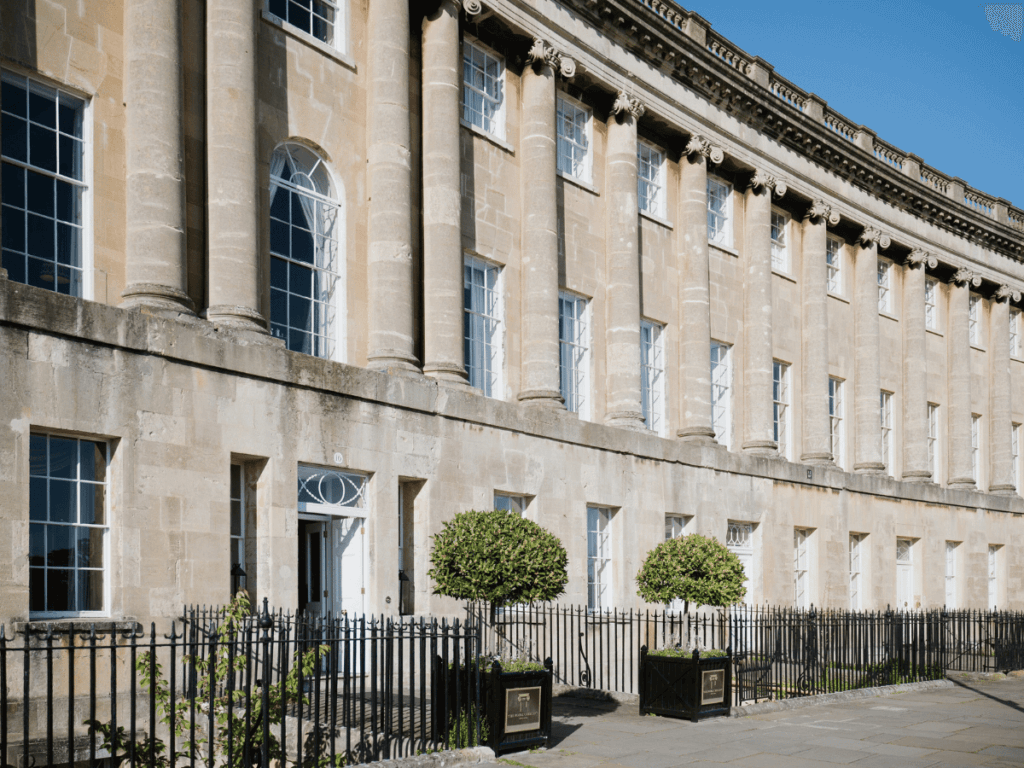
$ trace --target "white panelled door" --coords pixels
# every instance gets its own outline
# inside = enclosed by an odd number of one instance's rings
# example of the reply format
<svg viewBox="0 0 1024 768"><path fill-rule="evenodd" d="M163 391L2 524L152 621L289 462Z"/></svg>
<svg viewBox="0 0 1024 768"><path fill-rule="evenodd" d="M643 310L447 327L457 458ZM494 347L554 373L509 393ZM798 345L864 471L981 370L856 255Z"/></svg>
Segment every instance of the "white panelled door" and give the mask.
<svg viewBox="0 0 1024 768"><path fill-rule="evenodd" d="M914 589L913 578L912 541L905 539L897 539L897 610L909 610L913 608L913 593Z"/></svg>
<svg viewBox="0 0 1024 768"><path fill-rule="evenodd" d="M329 523L331 530L334 598L332 602L332 609L335 614L347 613L350 617L361 616L365 611L365 519L353 517L336 517Z"/></svg>

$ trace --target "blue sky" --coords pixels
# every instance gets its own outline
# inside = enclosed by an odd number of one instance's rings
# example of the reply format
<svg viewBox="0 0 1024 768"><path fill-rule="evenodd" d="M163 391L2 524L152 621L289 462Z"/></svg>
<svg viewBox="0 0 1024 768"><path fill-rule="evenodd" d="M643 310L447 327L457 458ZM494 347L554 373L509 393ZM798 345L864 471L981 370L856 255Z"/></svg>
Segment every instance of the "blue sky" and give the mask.
<svg viewBox="0 0 1024 768"><path fill-rule="evenodd" d="M834 0L830 2L799 0L684 0L679 4L709 20L713 29L752 55L758 55L773 65L777 73L825 99L829 105L854 122L871 128L878 136L950 176L958 176L973 187L1024 208L1024 42L991 30L983 6L976 2L926 2L919 0Z"/></svg>

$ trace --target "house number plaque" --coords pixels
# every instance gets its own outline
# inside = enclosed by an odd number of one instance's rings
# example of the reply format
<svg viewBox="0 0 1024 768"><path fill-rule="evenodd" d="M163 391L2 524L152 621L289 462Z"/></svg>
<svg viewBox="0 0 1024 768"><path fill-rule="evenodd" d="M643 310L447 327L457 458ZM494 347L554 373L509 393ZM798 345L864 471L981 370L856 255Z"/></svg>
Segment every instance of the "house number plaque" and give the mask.
<svg viewBox="0 0 1024 768"><path fill-rule="evenodd" d="M725 696L725 670L710 670L702 672L701 705L723 703Z"/></svg>
<svg viewBox="0 0 1024 768"><path fill-rule="evenodd" d="M540 729L541 687L534 687L507 689L506 694L505 719L505 733L513 733Z"/></svg>

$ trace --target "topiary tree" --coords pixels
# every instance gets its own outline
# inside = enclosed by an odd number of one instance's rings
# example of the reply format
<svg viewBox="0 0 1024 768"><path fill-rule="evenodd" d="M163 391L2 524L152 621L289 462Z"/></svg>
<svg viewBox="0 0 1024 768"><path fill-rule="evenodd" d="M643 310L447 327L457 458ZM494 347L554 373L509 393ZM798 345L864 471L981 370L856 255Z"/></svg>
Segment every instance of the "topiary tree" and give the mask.
<svg viewBox="0 0 1024 768"><path fill-rule="evenodd" d="M496 607L511 604L551 600L563 593L567 582L567 553L557 537L536 523L506 510L482 511L471 510L457 514L435 535L430 557L432 567L428 573L435 583L434 593L462 600L484 600L490 604L492 621Z"/></svg>
<svg viewBox="0 0 1024 768"><path fill-rule="evenodd" d="M740 602L746 593L744 568L739 558L716 539L694 534L666 540L650 551L636 577L639 595L649 602L666 604L676 599L684 600L684 609L687 613L691 602L698 606L726 606Z"/></svg>

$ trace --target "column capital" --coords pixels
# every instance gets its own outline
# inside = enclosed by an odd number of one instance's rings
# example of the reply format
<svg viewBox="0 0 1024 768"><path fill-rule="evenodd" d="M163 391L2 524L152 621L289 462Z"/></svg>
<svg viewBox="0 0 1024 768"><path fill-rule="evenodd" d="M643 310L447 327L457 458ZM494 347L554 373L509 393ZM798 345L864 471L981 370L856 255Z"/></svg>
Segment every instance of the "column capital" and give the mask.
<svg viewBox="0 0 1024 768"><path fill-rule="evenodd" d="M629 115L638 120L645 113L646 109L645 105L637 98L629 96L624 90L620 90L616 97L611 110L613 115Z"/></svg>
<svg viewBox="0 0 1024 768"><path fill-rule="evenodd" d="M981 277L967 268L961 267L952 275L952 281L957 284L968 287L979 287L981 284Z"/></svg>
<svg viewBox="0 0 1024 768"><path fill-rule="evenodd" d="M748 183L748 188L757 191L763 190L766 192L772 192L776 198L780 198L784 196L788 190L788 186L783 180L772 175L760 169L756 169Z"/></svg>
<svg viewBox="0 0 1024 768"><path fill-rule="evenodd" d="M571 79L576 74L576 65L574 60L558 51L541 38L536 37L526 55L527 63L532 66L539 66L546 65L566 79Z"/></svg>
<svg viewBox="0 0 1024 768"><path fill-rule="evenodd" d="M1005 284L998 286L992 297L998 302L1010 301L1015 303L1021 301L1021 292Z"/></svg>
<svg viewBox="0 0 1024 768"><path fill-rule="evenodd" d="M822 199L817 199L812 202L805 215L805 218L814 221L823 221L834 226L838 224L840 220L840 214Z"/></svg>
<svg viewBox="0 0 1024 768"><path fill-rule="evenodd" d="M468 16L474 16L479 14L482 12L483 6L481 0L461 0L461 7Z"/></svg>
<svg viewBox="0 0 1024 768"><path fill-rule="evenodd" d="M938 259L931 253L919 248L914 248L907 257L907 265L911 268L916 268L925 267L933 269L937 267L938 263Z"/></svg>
<svg viewBox="0 0 1024 768"><path fill-rule="evenodd" d="M706 138L697 134L694 134L690 136L683 153L692 159L702 157L715 164L721 163L724 159L724 152L721 147L714 145Z"/></svg>
<svg viewBox="0 0 1024 768"><path fill-rule="evenodd" d="M873 227L868 227L857 237L857 241L863 248L869 248L873 245L877 245L880 248L887 248L891 245L891 240L890 236Z"/></svg>

